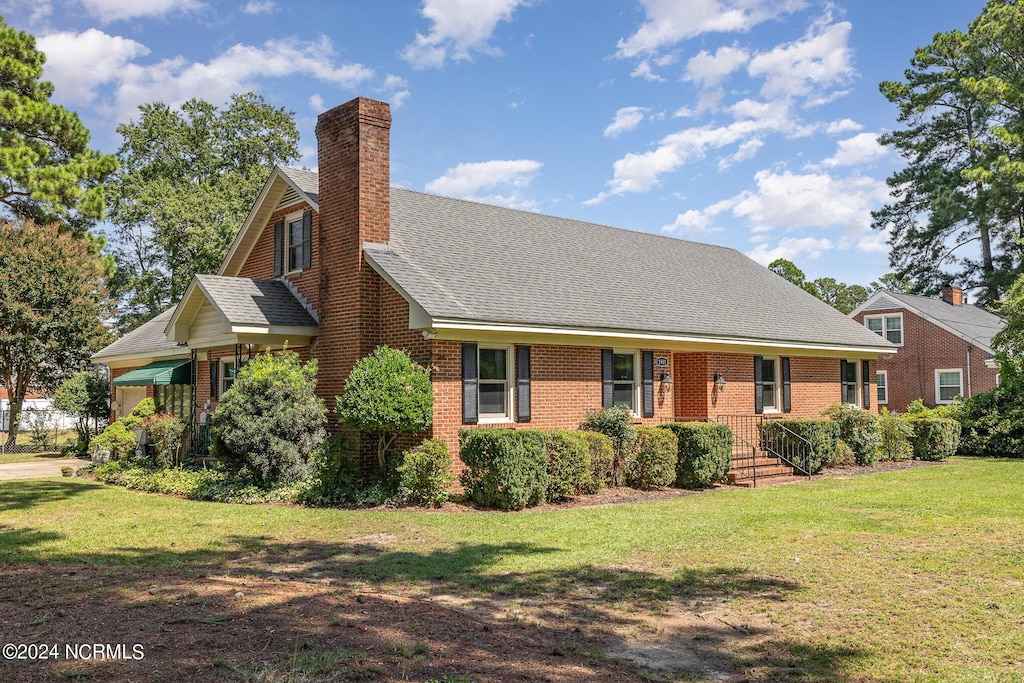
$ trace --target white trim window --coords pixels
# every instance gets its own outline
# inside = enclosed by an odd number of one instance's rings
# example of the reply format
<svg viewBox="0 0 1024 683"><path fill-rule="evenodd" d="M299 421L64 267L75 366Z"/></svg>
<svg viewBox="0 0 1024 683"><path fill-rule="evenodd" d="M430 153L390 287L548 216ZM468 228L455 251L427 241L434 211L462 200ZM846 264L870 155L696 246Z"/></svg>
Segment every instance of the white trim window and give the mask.
<svg viewBox="0 0 1024 683"><path fill-rule="evenodd" d="M637 351L614 350L612 356L612 378L613 384L612 399L612 405L626 408L634 415L639 415L639 392L641 383L638 379L640 364Z"/></svg>
<svg viewBox="0 0 1024 683"><path fill-rule="evenodd" d="M859 393L860 383L860 362L855 360L847 360L842 365L842 375L841 379L842 389L842 403L861 406Z"/></svg>
<svg viewBox="0 0 1024 683"><path fill-rule="evenodd" d="M877 401L878 405L886 405L888 402L888 392L887 371L885 370L876 371Z"/></svg>
<svg viewBox="0 0 1024 683"><path fill-rule="evenodd" d="M885 338L896 346L904 346L903 331L903 313L895 313L897 314L875 315L864 315L864 324L868 329Z"/></svg>
<svg viewBox="0 0 1024 683"><path fill-rule="evenodd" d="M511 372L512 368L512 355L510 346L487 346L479 345L478 350L478 417L480 422L502 422L511 420L512 392Z"/></svg>
<svg viewBox="0 0 1024 683"><path fill-rule="evenodd" d="M224 393L233 386L236 376L235 359L221 359L220 364L221 364L219 378L219 396L223 396Z"/></svg>
<svg viewBox="0 0 1024 683"><path fill-rule="evenodd" d="M762 374L762 404L763 412L767 413L780 412L781 409L779 389L781 384L780 380L779 359L772 357L763 357L761 370Z"/></svg>
<svg viewBox="0 0 1024 683"><path fill-rule="evenodd" d="M935 369L935 396L936 404L950 404L957 396L961 396L963 392L962 381L962 369L958 368L954 369Z"/></svg>
<svg viewBox="0 0 1024 683"><path fill-rule="evenodd" d="M302 270L304 259L303 251L306 240L303 224L303 214L301 213L287 217L285 224L286 266L286 273L292 273Z"/></svg>

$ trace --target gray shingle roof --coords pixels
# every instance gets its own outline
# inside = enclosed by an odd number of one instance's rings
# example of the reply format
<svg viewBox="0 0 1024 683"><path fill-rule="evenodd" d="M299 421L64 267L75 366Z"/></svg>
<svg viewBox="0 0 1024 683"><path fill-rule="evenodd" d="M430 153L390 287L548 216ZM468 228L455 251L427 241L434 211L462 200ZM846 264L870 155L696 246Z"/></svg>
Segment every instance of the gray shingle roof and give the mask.
<svg viewBox="0 0 1024 683"><path fill-rule="evenodd" d="M118 339L106 347L94 354L93 358L138 354L178 348L176 344L167 340L164 330L175 309L172 307ZM189 349L182 347L182 353L187 355Z"/></svg>
<svg viewBox="0 0 1024 683"><path fill-rule="evenodd" d="M1005 326L1005 321L1001 316L974 305L955 306L936 298L886 291L884 295L898 302L915 308L927 316L943 324L985 348L992 349L992 337Z"/></svg>
<svg viewBox="0 0 1024 683"><path fill-rule="evenodd" d="M282 172L303 192L315 203L319 204L319 189L318 172L309 170L291 167L279 167Z"/></svg>
<svg viewBox="0 0 1024 683"><path fill-rule="evenodd" d="M232 324L243 324L309 327L314 327L318 324L283 282L276 280L262 280L211 275L196 275L197 280L210 299Z"/></svg>
<svg viewBox="0 0 1024 683"><path fill-rule="evenodd" d="M598 329L721 338L867 347L891 350L892 345L734 249L427 194L393 187L391 191L391 237L388 251L370 250L367 255L433 317L522 325Z"/></svg>

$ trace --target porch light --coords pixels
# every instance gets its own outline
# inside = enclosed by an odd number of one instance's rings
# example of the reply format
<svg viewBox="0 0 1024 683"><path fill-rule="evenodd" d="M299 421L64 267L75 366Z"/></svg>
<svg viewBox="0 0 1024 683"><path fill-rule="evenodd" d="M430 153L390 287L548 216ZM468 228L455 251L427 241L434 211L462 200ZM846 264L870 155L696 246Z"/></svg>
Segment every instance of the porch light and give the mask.
<svg viewBox="0 0 1024 683"><path fill-rule="evenodd" d="M666 372L661 372L659 377L659 381L661 386L661 391L667 391L672 387L673 383L670 373Z"/></svg>
<svg viewBox="0 0 1024 683"><path fill-rule="evenodd" d="M713 379L715 391L720 393L723 392L726 385L726 380L723 373L716 372Z"/></svg>

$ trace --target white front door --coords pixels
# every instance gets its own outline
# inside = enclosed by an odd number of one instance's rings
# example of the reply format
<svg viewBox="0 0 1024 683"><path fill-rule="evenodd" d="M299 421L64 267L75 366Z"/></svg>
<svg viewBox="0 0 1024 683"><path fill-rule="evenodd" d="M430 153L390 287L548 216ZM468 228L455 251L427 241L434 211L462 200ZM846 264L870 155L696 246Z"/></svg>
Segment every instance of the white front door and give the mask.
<svg viewBox="0 0 1024 683"><path fill-rule="evenodd" d="M117 418L119 419L129 414L133 408L137 406L147 395L146 387L117 387L117 400L119 407L116 413Z"/></svg>

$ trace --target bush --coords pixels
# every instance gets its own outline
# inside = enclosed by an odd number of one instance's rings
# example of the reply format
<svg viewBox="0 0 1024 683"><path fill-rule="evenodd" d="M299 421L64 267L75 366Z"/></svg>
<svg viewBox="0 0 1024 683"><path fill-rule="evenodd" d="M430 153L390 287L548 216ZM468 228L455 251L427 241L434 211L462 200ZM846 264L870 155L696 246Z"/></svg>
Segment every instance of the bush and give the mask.
<svg viewBox="0 0 1024 683"><path fill-rule="evenodd" d="M102 482L121 486L134 490L180 496L194 500L242 504L286 502L293 503L298 501L301 493L301 485L294 484L269 488L261 487L250 479L218 469L197 470L160 468L138 462L112 461L91 467L91 475Z"/></svg>
<svg viewBox="0 0 1024 683"><path fill-rule="evenodd" d="M589 454L590 476L584 487L584 492L593 494L613 484L614 449L612 440L604 434L595 432L581 431L579 435L587 444Z"/></svg>
<svg viewBox="0 0 1024 683"><path fill-rule="evenodd" d="M601 409L588 414L578 429L604 434L612 440L614 456L612 470L612 485L621 485L624 481L624 474L634 451L634 445L636 438L636 433L632 422L633 418L628 409L618 406Z"/></svg>
<svg viewBox="0 0 1024 683"><path fill-rule="evenodd" d="M461 475L461 481L469 499L485 507L509 510L518 510L544 501L547 487L547 458L542 433L531 430L494 429L470 429L460 431L460 457L467 468Z"/></svg>
<svg viewBox="0 0 1024 683"><path fill-rule="evenodd" d="M150 442L153 446L155 462L165 467L173 466L179 464L179 453L182 443L182 437L185 427L184 422L178 417L164 413L158 413L145 420L144 424Z"/></svg>
<svg viewBox="0 0 1024 683"><path fill-rule="evenodd" d="M121 419L127 429L132 430L140 429L144 428L144 423L146 419L152 416L156 413L156 409L154 399L150 398L145 398L138 403L127 416Z"/></svg>
<svg viewBox="0 0 1024 683"><path fill-rule="evenodd" d="M308 457L320 448L325 439L326 410L323 401L315 395L316 360L303 365L296 353L286 352L276 355L267 352L254 358L241 368L231 390L224 394L214 414L211 449L213 456L242 471L260 485L295 482L309 475Z"/></svg>
<svg viewBox="0 0 1024 683"><path fill-rule="evenodd" d="M840 439L836 441L836 452L834 466L847 467L851 467L857 464L856 458L854 453L850 446L844 441Z"/></svg>
<svg viewBox="0 0 1024 683"><path fill-rule="evenodd" d="M656 427L641 426L636 429L635 455L627 462L626 479L629 486L642 489L647 489L657 486L667 486L675 482L678 446L677 438L672 432Z"/></svg>
<svg viewBox="0 0 1024 683"><path fill-rule="evenodd" d="M124 421L116 421L107 427L91 441L91 450L94 459L100 459L100 454L107 452L112 460L133 454L136 446L136 437L126 426Z"/></svg>
<svg viewBox="0 0 1024 683"><path fill-rule="evenodd" d="M671 431L675 436L677 443L677 460L675 478L675 485L683 488L694 489L704 488L712 486L724 478L730 468L734 438L732 432L727 425L718 423L693 422L661 424L659 428Z"/></svg>
<svg viewBox="0 0 1024 683"><path fill-rule="evenodd" d="M569 498L590 488L592 478L590 445L583 433L563 430L544 431L543 435L548 462L547 466L548 480L546 498L548 502L558 502Z"/></svg>
<svg viewBox="0 0 1024 683"><path fill-rule="evenodd" d="M99 422L106 422L109 415L109 405L110 388L106 373L92 370L80 372L63 380L52 397L54 409L73 415L77 418L75 428L78 434L75 451L83 455L89 452L89 442L98 429Z"/></svg>
<svg viewBox="0 0 1024 683"><path fill-rule="evenodd" d="M455 481L451 470L453 461L445 441L438 439L430 439L404 453L401 462L396 469L399 479L399 496L403 503L409 504L439 507L450 499L449 487Z"/></svg>
<svg viewBox="0 0 1024 683"><path fill-rule="evenodd" d="M378 466L383 472L386 464L388 452L399 434L420 432L431 427L433 412L433 390L428 369L414 362L406 351L379 346L368 356L357 362L346 381L344 395L337 399L336 412L339 418L352 429L376 435Z"/></svg>
<svg viewBox="0 0 1024 683"><path fill-rule="evenodd" d="M990 457L1024 458L1024 359L1007 359L1001 354L997 354L1000 370L1000 385L994 389L974 395L958 406L954 403L956 410L939 416L956 418L961 425L959 453L963 455Z"/></svg>
<svg viewBox="0 0 1024 683"><path fill-rule="evenodd" d="M913 447L911 440L913 429L906 418L897 414L889 413L884 407L876 422L879 435L877 447L878 459L884 461L896 461L909 460L913 455Z"/></svg>
<svg viewBox="0 0 1024 683"><path fill-rule="evenodd" d="M766 420L759 425L760 437L765 448L788 457L802 467L806 467L810 474L817 474L822 468L834 465L836 458L836 438L837 424L833 420L799 419L784 419L782 420Z"/></svg>
<svg viewBox="0 0 1024 683"><path fill-rule="evenodd" d="M913 432L912 440L913 446L913 457L918 460L933 461L944 460L957 452L961 430L961 426L957 421L946 418L919 418L908 420Z"/></svg>
<svg viewBox="0 0 1024 683"><path fill-rule="evenodd" d="M845 441L852 451L857 465L873 465L878 460L877 446L879 437L875 416L853 405L843 404L830 407L825 413L836 423L837 437Z"/></svg>

